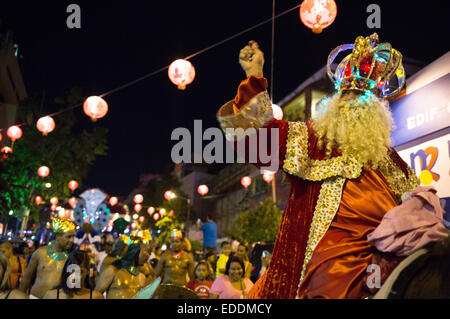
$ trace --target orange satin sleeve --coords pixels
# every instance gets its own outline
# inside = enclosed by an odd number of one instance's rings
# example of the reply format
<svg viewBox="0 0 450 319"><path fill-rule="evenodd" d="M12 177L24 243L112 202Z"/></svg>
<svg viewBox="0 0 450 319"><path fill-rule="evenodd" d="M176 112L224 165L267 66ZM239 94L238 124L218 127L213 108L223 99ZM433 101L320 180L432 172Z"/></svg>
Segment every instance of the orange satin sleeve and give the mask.
<svg viewBox="0 0 450 319"><path fill-rule="evenodd" d="M233 104L233 110L236 115L239 111L239 109L249 101L256 95L261 92L266 90L268 86L267 78L251 75L241 82L238 88L238 91Z"/></svg>
<svg viewBox="0 0 450 319"><path fill-rule="evenodd" d="M367 242L367 235L378 226L386 212L398 205L396 198L382 174L377 171L364 169L359 179L347 180L344 187L340 206L328 230L317 246L307 267L305 277L299 288L299 298L363 298L369 295L366 290L364 278L367 274L367 267L371 262L375 249Z"/></svg>

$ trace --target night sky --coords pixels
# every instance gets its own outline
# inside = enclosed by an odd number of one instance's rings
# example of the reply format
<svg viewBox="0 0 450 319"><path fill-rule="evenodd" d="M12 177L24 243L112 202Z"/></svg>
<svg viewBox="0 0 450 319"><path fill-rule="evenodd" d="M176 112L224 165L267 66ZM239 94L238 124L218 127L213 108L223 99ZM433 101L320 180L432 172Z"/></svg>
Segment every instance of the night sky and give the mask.
<svg viewBox="0 0 450 319"><path fill-rule="evenodd" d="M272 0L184 1L25 1L1 1L0 12L4 25L15 33L15 41L19 43L24 81L29 95L40 98L45 89L44 115L56 111L52 97L61 96L73 86L81 87L87 95L99 95L167 65L176 59L188 56L271 17L272 13ZM214 112L224 103L233 98L239 83L245 76L238 63L238 52L250 40L256 40L265 54L265 75L270 78L271 44L271 22L262 26L195 57L190 60L196 68L196 79L185 91L180 91L169 80L165 71L106 97L110 109L106 117L93 124L84 114L81 107L77 110L80 126L90 130L95 124L108 128L108 156L98 158L83 186L102 188L111 195L126 195L138 184L139 173L158 173L170 164L170 150L176 142L170 140L172 129L179 127L193 128L193 119L202 119L204 129L217 125ZM366 36L376 31L382 42L389 42L405 56L429 63L448 51L448 36L450 29L448 19L449 1L433 1L428 9L424 3L419 6L410 1L337 1L338 15L334 23L319 35L313 33L301 23L297 9L277 19L275 24L274 87L274 102L279 101L325 64L329 52L338 45L353 42L357 35ZM71 2L81 6L81 29L68 29L66 8ZM381 29L368 29L366 8L372 2L381 6ZM277 14L296 6L300 1L280 0L275 2Z"/></svg>

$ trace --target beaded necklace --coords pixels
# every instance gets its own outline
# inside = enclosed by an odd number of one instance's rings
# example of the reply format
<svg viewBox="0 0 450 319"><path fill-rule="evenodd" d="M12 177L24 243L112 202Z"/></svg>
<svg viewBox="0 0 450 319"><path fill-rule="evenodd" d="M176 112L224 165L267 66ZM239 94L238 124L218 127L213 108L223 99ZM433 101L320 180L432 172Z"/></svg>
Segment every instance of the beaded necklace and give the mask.
<svg viewBox="0 0 450 319"><path fill-rule="evenodd" d="M54 260L57 261L62 261L67 259L68 257L68 253L66 252L54 252L53 249L54 241L50 241L52 242L49 242L46 248L46 251L49 257Z"/></svg>

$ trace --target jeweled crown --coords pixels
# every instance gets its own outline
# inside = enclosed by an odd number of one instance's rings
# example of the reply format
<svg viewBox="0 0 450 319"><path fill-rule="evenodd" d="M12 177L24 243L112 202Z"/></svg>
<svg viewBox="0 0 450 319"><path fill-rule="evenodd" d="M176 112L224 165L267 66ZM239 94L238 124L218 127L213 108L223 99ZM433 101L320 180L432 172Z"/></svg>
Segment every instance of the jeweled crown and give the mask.
<svg viewBox="0 0 450 319"><path fill-rule="evenodd" d="M392 48L391 43L379 43L379 36L375 33L367 37L358 36L353 44L345 44L336 48L329 54L327 64L327 71L328 75L335 85L335 88L340 91L347 90L369 91L381 97L391 97L399 93L403 86L405 81L404 70L402 63L402 54L398 51ZM335 72L331 72L331 65L338 54L343 51L352 49L352 53L346 56L339 64ZM394 75L397 79L397 83L393 83Z"/></svg>

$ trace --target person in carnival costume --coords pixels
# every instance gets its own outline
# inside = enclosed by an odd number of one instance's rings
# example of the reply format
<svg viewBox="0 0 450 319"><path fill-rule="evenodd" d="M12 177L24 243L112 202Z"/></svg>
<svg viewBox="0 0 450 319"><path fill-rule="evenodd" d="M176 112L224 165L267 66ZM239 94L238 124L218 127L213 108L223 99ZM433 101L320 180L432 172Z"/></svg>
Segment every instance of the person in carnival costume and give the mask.
<svg viewBox="0 0 450 319"><path fill-rule="evenodd" d="M128 248L124 256L116 260L102 271L96 285L95 290L102 294L106 292L106 299L131 299L143 288L150 284L152 277L147 277L138 269L146 263L150 255L150 246L151 236L148 230L135 232L128 240L125 235L121 237L122 241L128 244Z"/></svg>
<svg viewBox="0 0 450 319"><path fill-rule="evenodd" d="M70 221L56 218L52 221L53 232L55 233L54 241L49 242L47 246L43 246L34 252L25 272L24 277L20 285L20 290L27 293L30 288L30 299L39 299L43 297L47 291L52 289L60 284L61 274L69 253L73 245L75 233L75 224ZM34 282L31 281L35 278Z"/></svg>
<svg viewBox="0 0 450 319"><path fill-rule="evenodd" d="M188 275L190 280L194 279L194 269L195 267L192 255L183 250L183 240L181 230L173 230L171 233L171 248L165 251L162 255L156 267L155 272L157 278L163 274L162 284L171 284L183 287L185 286L187 282L186 275Z"/></svg>
<svg viewBox="0 0 450 319"><path fill-rule="evenodd" d="M263 76L264 57L256 42L252 41L240 51L239 61L248 77L240 83L236 97L221 107L217 114L218 120L227 138L237 144L244 141L248 151L252 135L235 134L238 127L246 130L252 127L260 146L264 131L270 142L272 134L277 134L277 147L266 146L271 159L276 158L291 184L291 192L283 216L269 268L255 284L247 298L365 298L370 294L364 287L367 268L378 251L367 241L367 235L378 226L385 213L399 204L402 194L418 186L417 177L391 146L390 135L392 127L392 118L386 98L397 94L404 84L404 70L402 64L402 55L388 43L380 43L377 33L367 37L358 36L353 44L340 45L330 53L327 64L328 75L334 83L337 93L321 101L319 116L311 121L290 122L274 119L271 100L267 92L267 81ZM338 53L348 49L353 50L338 66L335 72L331 72L331 65ZM393 78L397 77L398 87L392 92ZM270 166L259 161L257 167Z"/></svg>

